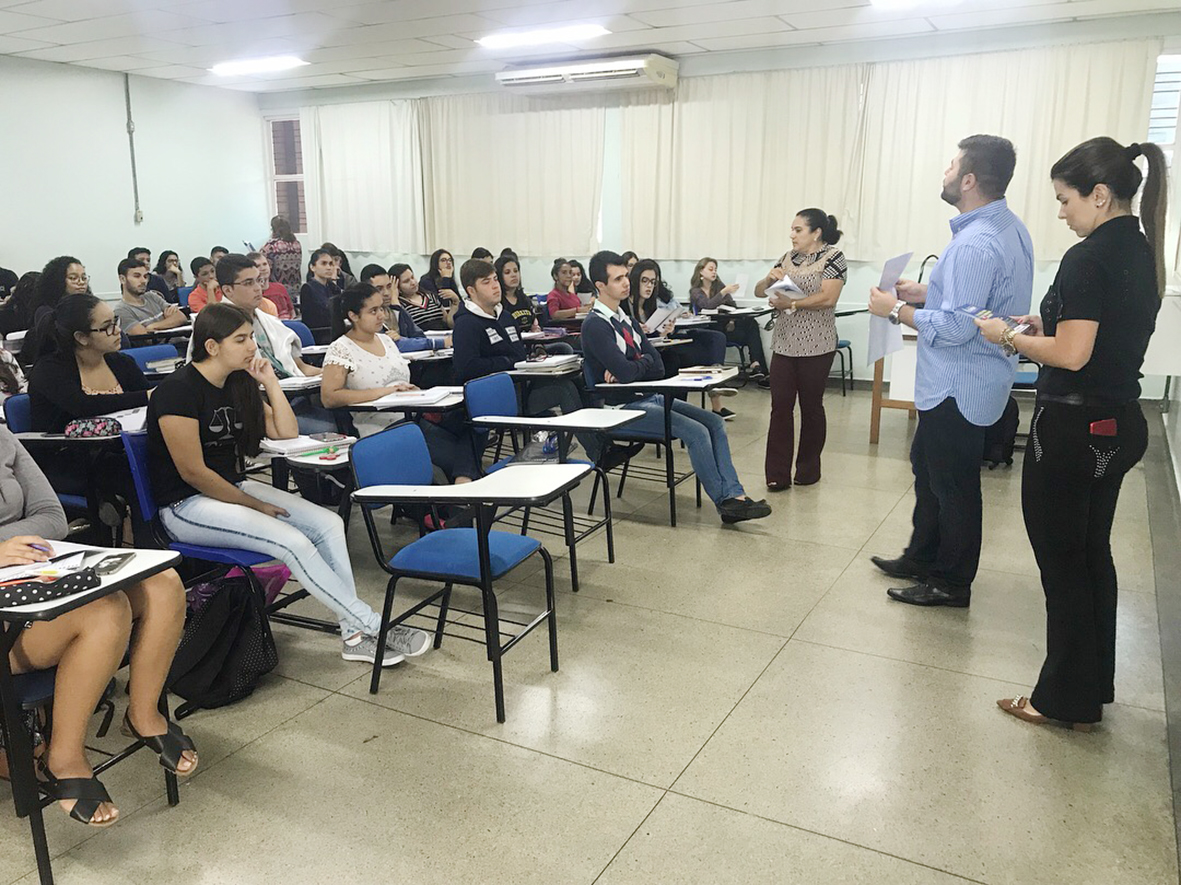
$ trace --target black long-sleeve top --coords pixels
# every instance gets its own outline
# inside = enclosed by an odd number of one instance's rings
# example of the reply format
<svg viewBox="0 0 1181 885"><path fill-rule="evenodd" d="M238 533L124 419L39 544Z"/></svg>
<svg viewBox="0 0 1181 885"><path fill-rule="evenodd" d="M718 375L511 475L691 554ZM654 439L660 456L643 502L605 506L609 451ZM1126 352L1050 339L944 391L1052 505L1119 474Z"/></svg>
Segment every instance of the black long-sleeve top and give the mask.
<svg viewBox="0 0 1181 885"><path fill-rule="evenodd" d="M106 354L105 359L124 392L120 394L89 395L83 392L79 369L74 354L54 353L39 359L29 374L29 392L33 431L61 433L69 422L75 419L100 415L120 410L145 406L148 402L148 387L146 379L136 363L127 355L116 352Z"/></svg>

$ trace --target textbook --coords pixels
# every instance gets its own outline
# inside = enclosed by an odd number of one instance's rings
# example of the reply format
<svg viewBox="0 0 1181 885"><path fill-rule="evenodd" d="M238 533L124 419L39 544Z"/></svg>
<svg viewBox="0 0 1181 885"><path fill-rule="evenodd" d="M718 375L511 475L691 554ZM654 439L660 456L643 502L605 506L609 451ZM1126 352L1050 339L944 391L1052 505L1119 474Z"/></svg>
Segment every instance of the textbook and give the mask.
<svg viewBox="0 0 1181 885"><path fill-rule="evenodd" d="M997 316L991 310L973 305L966 305L957 309L977 319L984 319L997 318L1001 319L1013 330L1015 334L1022 334L1030 328L1030 324L1017 322L1013 317Z"/></svg>

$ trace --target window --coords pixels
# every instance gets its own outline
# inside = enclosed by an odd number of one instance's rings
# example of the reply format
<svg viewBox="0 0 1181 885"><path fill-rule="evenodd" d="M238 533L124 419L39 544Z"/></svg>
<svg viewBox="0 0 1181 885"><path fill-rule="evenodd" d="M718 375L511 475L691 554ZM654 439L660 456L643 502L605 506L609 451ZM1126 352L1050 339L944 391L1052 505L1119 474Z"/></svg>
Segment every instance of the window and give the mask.
<svg viewBox="0 0 1181 885"><path fill-rule="evenodd" d="M1181 55L1161 55L1158 60L1151 107L1148 137L1150 141L1159 144L1171 160L1176 143L1178 128L1179 106L1181 106Z"/></svg>
<svg viewBox="0 0 1181 885"><path fill-rule="evenodd" d="M307 220L304 187L304 172L299 119L270 120L270 135L271 165L273 188L272 210L275 214L285 217L290 222L294 233L307 233Z"/></svg>

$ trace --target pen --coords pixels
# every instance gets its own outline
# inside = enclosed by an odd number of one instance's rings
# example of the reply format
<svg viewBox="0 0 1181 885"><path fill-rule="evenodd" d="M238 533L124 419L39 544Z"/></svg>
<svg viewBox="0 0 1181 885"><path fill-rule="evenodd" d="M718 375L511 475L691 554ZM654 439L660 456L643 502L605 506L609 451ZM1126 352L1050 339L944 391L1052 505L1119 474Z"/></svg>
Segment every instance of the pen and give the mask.
<svg viewBox="0 0 1181 885"><path fill-rule="evenodd" d="M306 452L301 452L294 455L297 457L302 457L314 455L330 454L334 454L338 451L336 446L327 446L327 447L312 451Z"/></svg>
<svg viewBox="0 0 1181 885"><path fill-rule="evenodd" d="M52 553L52 549L49 547L37 544L29 544L31 548L47 554Z"/></svg>

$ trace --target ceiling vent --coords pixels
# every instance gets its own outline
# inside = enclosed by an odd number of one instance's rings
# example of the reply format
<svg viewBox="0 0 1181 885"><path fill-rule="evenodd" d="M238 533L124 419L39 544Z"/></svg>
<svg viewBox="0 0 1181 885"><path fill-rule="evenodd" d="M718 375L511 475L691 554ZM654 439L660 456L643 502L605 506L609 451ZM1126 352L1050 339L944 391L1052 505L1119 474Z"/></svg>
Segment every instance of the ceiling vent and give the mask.
<svg viewBox="0 0 1181 885"><path fill-rule="evenodd" d="M679 65L676 60L658 54L577 61L566 63L529 66L512 66L495 75L502 86L515 91L533 93L575 92L649 88L675 88Z"/></svg>

